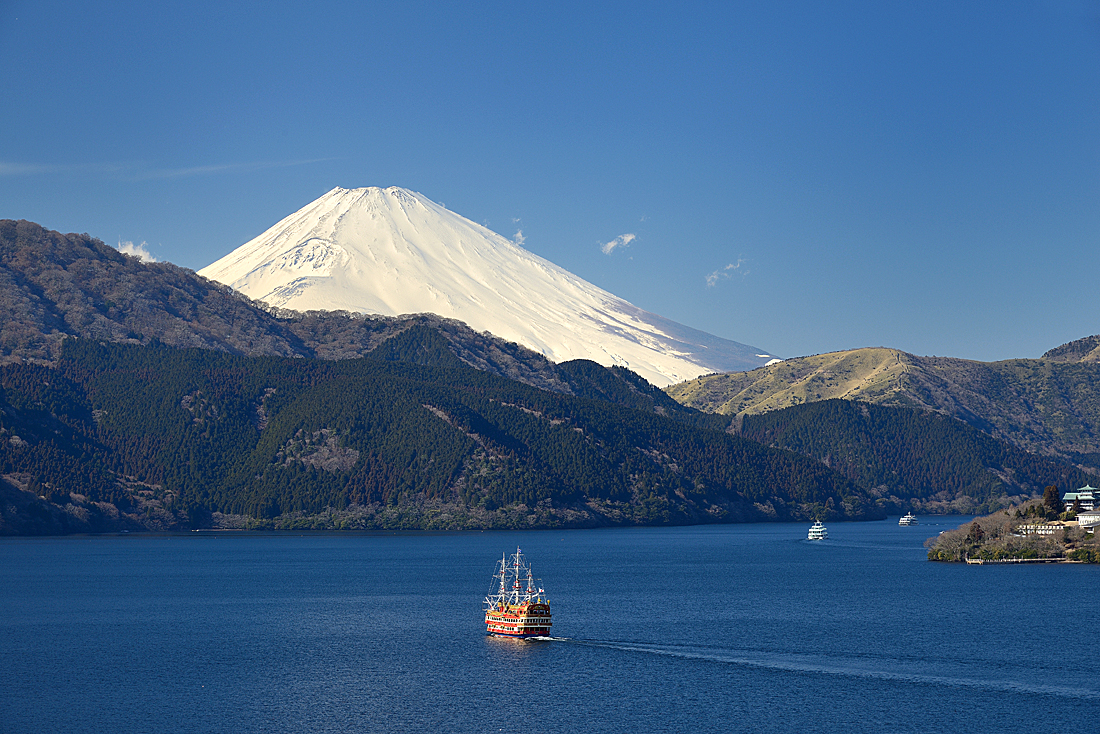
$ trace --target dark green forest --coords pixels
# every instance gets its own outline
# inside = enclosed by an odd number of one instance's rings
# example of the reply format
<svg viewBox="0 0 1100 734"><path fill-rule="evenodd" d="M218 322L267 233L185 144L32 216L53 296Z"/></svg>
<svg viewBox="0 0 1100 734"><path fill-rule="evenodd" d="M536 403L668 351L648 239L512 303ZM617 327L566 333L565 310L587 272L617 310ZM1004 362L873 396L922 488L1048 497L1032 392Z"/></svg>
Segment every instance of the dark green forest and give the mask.
<svg viewBox="0 0 1100 734"><path fill-rule="evenodd" d="M416 326L390 338L366 358L337 361L231 355L222 351L108 344L86 339L67 339L55 367L11 363L0 368L1 469L59 508L78 495L89 510L141 522L143 514L166 523L205 528L232 515L275 526L297 519L370 506L375 525L384 514L400 527L432 525L411 509L433 503L448 510L443 526L658 524L828 517L869 518L882 513L856 485L822 464L724 432L598 399L552 393L473 369L456 358L444 337L432 328Z"/></svg>
<svg viewBox="0 0 1100 734"><path fill-rule="evenodd" d="M999 440L963 422L944 415L910 408L891 407L834 399L744 417L740 435L770 446L785 448L822 461L868 491L889 511L957 512L970 513L989 511L1041 494L1045 486L1055 485L1063 489L1081 487L1096 478L1064 463L1030 453Z"/></svg>

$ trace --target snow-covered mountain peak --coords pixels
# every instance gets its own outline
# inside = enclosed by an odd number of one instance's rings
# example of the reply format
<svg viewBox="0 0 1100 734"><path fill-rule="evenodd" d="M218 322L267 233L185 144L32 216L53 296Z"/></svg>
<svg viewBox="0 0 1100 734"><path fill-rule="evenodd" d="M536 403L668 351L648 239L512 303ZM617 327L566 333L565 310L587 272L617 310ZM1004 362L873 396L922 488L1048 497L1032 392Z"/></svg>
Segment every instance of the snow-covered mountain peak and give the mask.
<svg viewBox="0 0 1100 734"><path fill-rule="evenodd" d="M349 206L358 205L377 208L391 208L395 206L404 206L419 207L424 209L446 211L445 208L416 192L400 187L392 186L387 188L377 187L364 187L349 189L337 187L326 194L320 201L329 197L342 202Z"/></svg>
<svg viewBox="0 0 1100 734"><path fill-rule="evenodd" d="M660 387L710 372L743 370L763 365L770 357L758 349L706 334L647 312L591 284L484 227L446 209L421 194L400 187L343 189L338 186L199 273L275 306L301 310L343 310L388 315L429 312L464 321L472 327L527 346L558 362L585 357L602 364L627 366Z"/></svg>

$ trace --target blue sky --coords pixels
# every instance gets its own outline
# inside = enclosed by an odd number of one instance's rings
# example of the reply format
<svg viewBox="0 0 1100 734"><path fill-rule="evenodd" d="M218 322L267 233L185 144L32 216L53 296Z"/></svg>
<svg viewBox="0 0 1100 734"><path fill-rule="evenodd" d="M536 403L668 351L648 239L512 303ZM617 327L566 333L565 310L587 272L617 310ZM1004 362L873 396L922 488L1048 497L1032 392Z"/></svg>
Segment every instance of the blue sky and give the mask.
<svg viewBox="0 0 1100 734"><path fill-rule="evenodd" d="M163 3L0 0L0 217L33 220L51 229L89 233L109 243L144 241L155 257L198 270L336 186L403 185L509 237L522 230L527 248L652 312L787 357L872 345L983 360L1027 357L1100 330L1100 7L1097 2L900 2L546 3Z"/></svg>

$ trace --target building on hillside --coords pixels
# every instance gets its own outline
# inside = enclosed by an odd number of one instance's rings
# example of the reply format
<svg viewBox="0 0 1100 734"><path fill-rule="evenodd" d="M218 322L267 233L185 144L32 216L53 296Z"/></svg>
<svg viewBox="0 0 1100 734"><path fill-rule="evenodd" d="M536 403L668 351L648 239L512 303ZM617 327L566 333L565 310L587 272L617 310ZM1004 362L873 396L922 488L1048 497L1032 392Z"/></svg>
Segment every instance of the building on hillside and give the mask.
<svg viewBox="0 0 1100 734"><path fill-rule="evenodd" d="M1063 500L1067 508L1072 507L1076 501L1079 503L1081 509L1090 511L1100 508L1100 489L1092 488L1089 484L1072 492L1068 492L1064 495Z"/></svg>
<svg viewBox="0 0 1100 734"><path fill-rule="evenodd" d="M1077 519L1079 526L1089 532L1094 532L1097 527L1100 526L1100 509L1078 512Z"/></svg>
<svg viewBox="0 0 1100 734"><path fill-rule="evenodd" d="M1052 522L1020 525L1015 528L1015 534L1019 536L1036 535L1054 535L1056 531L1065 530L1068 525L1061 521L1054 521Z"/></svg>

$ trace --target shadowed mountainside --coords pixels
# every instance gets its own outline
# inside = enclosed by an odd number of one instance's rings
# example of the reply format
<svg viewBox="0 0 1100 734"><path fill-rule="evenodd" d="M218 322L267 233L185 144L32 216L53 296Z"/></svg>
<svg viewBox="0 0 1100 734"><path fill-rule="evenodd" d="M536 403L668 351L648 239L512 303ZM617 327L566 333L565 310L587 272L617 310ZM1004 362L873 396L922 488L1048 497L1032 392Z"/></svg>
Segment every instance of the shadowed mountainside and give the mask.
<svg viewBox="0 0 1100 734"><path fill-rule="evenodd" d="M791 450L825 463L871 493L877 503L891 513L968 514L991 511L1041 495L1045 487L1077 488L1096 478L1055 459L1026 452L965 423L942 414L913 408L883 406L847 400L833 399L742 417L740 435L766 445Z"/></svg>
<svg viewBox="0 0 1100 734"><path fill-rule="evenodd" d="M95 531L107 529L205 527L405 528L463 529L695 523L826 517L865 519L884 515L863 490L821 463L717 430L702 429L674 419L604 401L549 392L471 368L454 356L445 337L423 324L394 335L364 359L332 361L230 355L224 351L107 344L92 340L67 339L55 365L10 364L0 367L0 473L23 500L0 506L0 533Z"/></svg>

